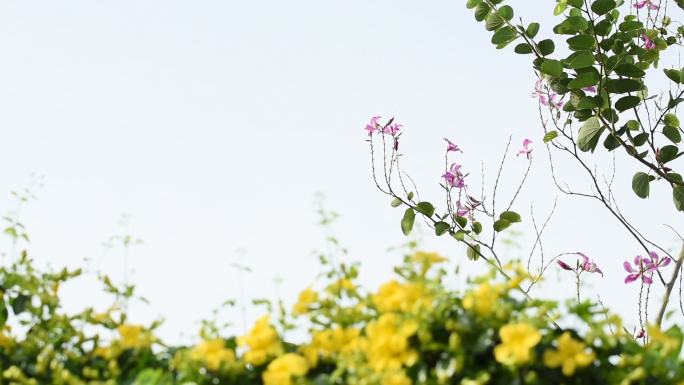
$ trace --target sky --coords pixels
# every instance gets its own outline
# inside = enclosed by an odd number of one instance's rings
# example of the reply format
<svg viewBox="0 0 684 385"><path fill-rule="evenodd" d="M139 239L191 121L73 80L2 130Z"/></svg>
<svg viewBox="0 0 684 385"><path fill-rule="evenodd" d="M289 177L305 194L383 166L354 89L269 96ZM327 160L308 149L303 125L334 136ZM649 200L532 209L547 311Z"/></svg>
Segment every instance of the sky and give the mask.
<svg viewBox="0 0 684 385"><path fill-rule="evenodd" d="M159 332L164 339L186 341L197 334L199 322L226 300L242 298L234 262L250 266L242 287L245 298L282 298L290 305L300 290L315 283L319 267L314 250L325 249L324 237L333 233L350 251L344 260L363 263L361 282L371 290L391 276L391 266L402 259L401 252L387 249L407 242L398 225L402 214L372 184L364 125L371 115L393 116L405 126L402 137L403 167L415 178L423 196L441 204L439 181L443 166L444 136L462 145L462 160L477 185L482 164L489 189L509 137L514 151L525 137L536 141L532 173L516 208L522 215L520 246L506 249L507 259L527 258L531 246L530 207L541 221L559 199L544 242L549 254L585 251L605 270L605 278L590 277L583 292L592 299L599 293L604 302L631 320L636 315L637 286L624 287L621 263L641 250L597 203L561 195L550 178L535 101L529 97L536 79L528 59L507 50L497 51L489 42L490 36L460 1L357 0L339 1L63 1L5 1L0 4L0 204L1 211L17 211L9 192L34 184L34 198L19 211L31 237L29 251L39 264L77 267L87 258L85 275L64 288L67 309L106 308L109 299L98 293L96 275L99 270L122 282L127 259L128 278L151 304L131 304L131 319L137 323L166 318ZM639 224L644 233L668 247L677 248L676 236L662 224L681 225L666 188L656 187L649 200L639 200L629 191L634 166L622 156L617 156L616 195L625 214ZM421 247L443 253L467 275L482 269L466 259L463 247L448 239L437 239L425 230ZM502 196L511 196L526 166L526 160L510 155L502 180ZM572 279L554 270L540 294L561 299L573 295ZM550 32L552 6L522 4L515 8L524 19L542 21L542 34ZM325 194L325 207L341 214L330 230L320 228L315 210L315 195ZM103 242L125 230L144 242L128 250L103 248ZM589 184L574 164L559 162L562 178L580 189ZM237 309L224 315L237 334L245 330ZM262 309L248 308L248 319L254 319ZM449 276L453 284L463 283L463 277ZM610 158L598 154L600 167Z"/></svg>

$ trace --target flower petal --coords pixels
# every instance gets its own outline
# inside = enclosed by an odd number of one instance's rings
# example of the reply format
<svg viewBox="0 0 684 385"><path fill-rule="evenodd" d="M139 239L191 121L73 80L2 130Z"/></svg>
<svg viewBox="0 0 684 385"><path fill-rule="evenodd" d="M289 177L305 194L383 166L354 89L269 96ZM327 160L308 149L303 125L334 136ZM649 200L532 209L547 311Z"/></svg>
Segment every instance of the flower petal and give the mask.
<svg viewBox="0 0 684 385"><path fill-rule="evenodd" d="M631 274L627 275L624 281L625 284L627 284L631 283L635 281L639 278L640 274L636 273L637 274Z"/></svg>

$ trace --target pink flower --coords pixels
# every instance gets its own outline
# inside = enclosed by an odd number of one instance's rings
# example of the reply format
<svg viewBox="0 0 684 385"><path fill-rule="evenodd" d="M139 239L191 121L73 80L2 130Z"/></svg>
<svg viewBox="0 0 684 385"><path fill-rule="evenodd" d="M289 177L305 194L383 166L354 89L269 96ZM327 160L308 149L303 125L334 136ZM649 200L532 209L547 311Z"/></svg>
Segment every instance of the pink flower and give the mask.
<svg viewBox="0 0 684 385"><path fill-rule="evenodd" d="M570 271L574 271L575 270L566 263L561 260L556 260L557 263L562 269Z"/></svg>
<svg viewBox="0 0 684 385"><path fill-rule="evenodd" d="M590 260L586 255L580 252L575 253L581 257L583 262L580 266L580 268L584 271L591 273L598 273L602 276L604 276L602 272L595 262L591 261Z"/></svg>
<svg viewBox="0 0 684 385"><path fill-rule="evenodd" d="M392 135L393 136L397 135L400 130L403 126L404 125L398 124L392 124L388 126L383 130L383 133Z"/></svg>
<svg viewBox="0 0 684 385"><path fill-rule="evenodd" d="M457 201L457 216L463 217L467 216L471 216L472 218L471 212L471 208L468 207L464 205L459 201L458 203Z"/></svg>
<svg viewBox="0 0 684 385"><path fill-rule="evenodd" d="M447 152L459 152L463 153L463 152L459 147L457 144L455 144L448 139L446 138L442 138L448 143Z"/></svg>
<svg viewBox="0 0 684 385"><path fill-rule="evenodd" d="M647 49L654 49L656 48L656 44L644 33L642 33L641 38L642 41L644 41L644 48Z"/></svg>
<svg viewBox="0 0 684 385"><path fill-rule="evenodd" d="M560 109L563 105L563 101L556 102L555 100L558 95L555 93L548 91L548 86L543 86L541 77L535 82L535 86L534 90L531 95L532 98L537 98L539 103L545 106L549 106L553 109Z"/></svg>
<svg viewBox="0 0 684 385"><path fill-rule="evenodd" d="M450 170L446 172L442 176L448 186L452 187L461 188L465 187L464 179L464 175L461 173L460 168L463 167L459 164L455 163L451 165Z"/></svg>
<svg viewBox="0 0 684 385"><path fill-rule="evenodd" d="M669 256L662 259L655 252L651 251L649 254L650 258L645 258L638 255L634 258L634 263L633 265L626 261L623 264L624 269L629 273L624 280L625 284L631 283L641 278L644 284L652 284L653 282L652 277L654 272L660 268L669 265L670 261Z"/></svg>
<svg viewBox="0 0 684 385"><path fill-rule="evenodd" d="M589 259L584 253L580 252L575 252L574 254L579 256L582 260L581 264L578 261L579 270L590 273L598 273L603 277L603 273L600 268L598 268L597 264ZM562 260L556 260L557 263L562 269L570 271L574 271L576 270Z"/></svg>
<svg viewBox="0 0 684 385"><path fill-rule="evenodd" d="M640 9L644 8L645 6L650 10L658 10L660 6L653 4L651 0L643 0L641 1L637 1L634 5L635 8Z"/></svg>
<svg viewBox="0 0 684 385"><path fill-rule="evenodd" d="M366 126L365 129L368 133L369 137L370 135L371 137L374 132L380 131L380 126L378 122L381 117L379 116L373 116L370 121Z"/></svg>
<svg viewBox="0 0 684 385"><path fill-rule="evenodd" d="M526 155L527 159L530 159L532 150L532 149L528 147L532 144L532 140L528 139L524 139L523 142L523 147L518 151L517 156L518 156L522 154Z"/></svg>
<svg viewBox="0 0 684 385"><path fill-rule="evenodd" d="M583 88L583 89L585 92L589 92L596 93L597 91L596 87L594 86L591 86L587 87Z"/></svg>

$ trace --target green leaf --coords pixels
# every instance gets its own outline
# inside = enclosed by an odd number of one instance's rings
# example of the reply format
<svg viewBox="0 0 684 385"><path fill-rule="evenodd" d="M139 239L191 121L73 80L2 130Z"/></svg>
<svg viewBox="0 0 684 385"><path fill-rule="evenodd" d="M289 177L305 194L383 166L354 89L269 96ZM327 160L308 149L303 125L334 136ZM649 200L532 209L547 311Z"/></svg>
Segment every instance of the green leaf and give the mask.
<svg viewBox="0 0 684 385"><path fill-rule="evenodd" d="M642 83L636 80L630 79L608 79L606 85L608 92L613 93L621 93L634 92L638 91L642 89Z"/></svg>
<svg viewBox="0 0 684 385"><path fill-rule="evenodd" d="M593 66L595 64L595 60L593 54L589 52L578 52L568 57L568 64L569 68L574 69L584 68Z"/></svg>
<svg viewBox="0 0 684 385"><path fill-rule="evenodd" d="M662 131L664 136L674 143L676 144L677 143L681 142L681 134L678 128L673 127L668 125L664 126Z"/></svg>
<svg viewBox="0 0 684 385"><path fill-rule="evenodd" d="M540 24L535 22L529 24L525 32L526 35L530 38L534 38L537 34L538 33L540 28Z"/></svg>
<svg viewBox="0 0 684 385"><path fill-rule="evenodd" d="M645 71L633 64L626 63L618 65L614 69L615 73L619 75L627 77L640 78L645 76Z"/></svg>
<svg viewBox="0 0 684 385"><path fill-rule="evenodd" d="M649 137L649 134L644 132L639 134L633 138L633 142L636 147L639 147L645 144Z"/></svg>
<svg viewBox="0 0 684 385"><path fill-rule="evenodd" d="M513 28L509 26L505 26L496 31L491 40L492 44L500 45L509 42L513 40L518 36L516 32Z"/></svg>
<svg viewBox="0 0 684 385"><path fill-rule="evenodd" d="M8 317L8 311L6 305L1 296L0 297L0 326L4 326L6 324Z"/></svg>
<svg viewBox="0 0 684 385"><path fill-rule="evenodd" d="M482 224L479 222L475 222L472 224L472 228L475 233L479 235L482 231Z"/></svg>
<svg viewBox="0 0 684 385"><path fill-rule="evenodd" d="M476 7L483 2L481 1L483 0L468 0L466 4L466 7L469 9L471 9Z"/></svg>
<svg viewBox="0 0 684 385"><path fill-rule="evenodd" d="M546 39L541 41L537 44L539 49L542 56L547 56L553 53L555 49L555 44L552 40L548 39Z"/></svg>
<svg viewBox="0 0 684 385"><path fill-rule="evenodd" d="M500 219L494 222L493 227L496 232L500 232L504 230L510 226L511 224L512 223L505 219Z"/></svg>
<svg viewBox="0 0 684 385"><path fill-rule="evenodd" d="M676 69L664 69L664 72L669 79L676 83L680 83L681 81L681 71Z"/></svg>
<svg viewBox="0 0 684 385"><path fill-rule="evenodd" d="M500 7L498 11L496 12L500 15L499 16L505 20L509 21L514 17L514 13L513 8L507 5L503 5L505 6Z"/></svg>
<svg viewBox="0 0 684 385"><path fill-rule="evenodd" d="M415 212L412 208L408 208L405 212L403 217L401 221L401 228L404 235L409 235L412 230L415 220Z"/></svg>
<svg viewBox="0 0 684 385"><path fill-rule="evenodd" d="M466 217L459 216L455 216L455 219L459 227L464 228L467 224L468 221Z"/></svg>
<svg viewBox="0 0 684 385"><path fill-rule="evenodd" d="M449 233L453 238L459 241L463 241L464 240L467 233L463 230L458 230L457 232L453 232L453 231Z"/></svg>
<svg viewBox="0 0 684 385"><path fill-rule="evenodd" d="M433 205L429 202L420 202L416 205L415 210L418 212L424 215L429 218L430 218L434 215L435 209Z"/></svg>
<svg viewBox="0 0 684 385"><path fill-rule="evenodd" d="M407 196L407 200L411 201L413 198L414 194L411 190L411 192L409 192Z"/></svg>
<svg viewBox="0 0 684 385"><path fill-rule="evenodd" d="M570 49L574 51L590 51L594 49L596 44L595 38L591 35L577 35L566 40Z"/></svg>
<svg viewBox="0 0 684 385"><path fill-rule="evenodd" d="M679 185L673 188L673 199L675 206L678 211L684 211L684 186L679 186ZM0 321L0 325L2 324Z"/></svg>
<svg viewBox="0 0 684 385"><path fill-rule="evenodd" d="M607 150L611 151L617 148L621 145L617 138L611 133L609 133L604 141L603 145Z"/></svg>
<svg viewBox="0 0 684 385"><path fill-rule="evenodd" d="M449 230L451 226L449 223L445 222L442 221L435 224L434 228L435 230L435 235L440 236L444 234Z"/></svg>
<svg viewBox="0 0 684 385"><path fill-rule="evenodd" d="M616 4L614 0L597 0L592 3L591 8L591 9L595 14L599 15L603 15L609 12L615 8Z"/></svg>
<svg viewBox="0 0 684 385"><path fill-rule="evenodd" d="M469 244L468 244L466 253L468 258L471 260L478 260L481 252L480 249L480 245L478 244L473 245Z"/></svg>
<svg viewBox="0 0 684 385"><path fill-rule="evenodd" d="M597 145L604 128L597 117L591 117L585 121L583 125L580 129L577 141L577 145L580 150L585 152L589 151L593 152Z"/></svg>
<svg viewBox="0 0 684 385"><path fill-rule="evenodd" d="M401 205L402 203L402 201L398 198L393 198L391 202L391 206L393 207L397 207Z"/></svg>
<svg viewBox="0 0 684 385"><path fill-rule="evenodd" d="M513 211L506 211L501 213L499 216L502 219L504 219L511 223L516 223L521 222L521 216L517 213Z"/></svg>
<svg viewBox="0 0 684 385"><path fill-rule="evenodd" d="M533 52L533 51L530 45L526 43L520 43L514 48L514 52L520 54L529 54Z"/></svg>
<svg viewBox="0 0 684 385"><path fill-rule="evenodd" d="M619 25L619 30L625 32L629 31L636 30L643 28L643 23L639 21L632 20L630 21L626 21L620 24Z"/></svg>
<svg viewBox="0 0 684 385"><path fill-rule="evenodd" d="M563 72L563 68L561 62L556 60L550 59L545 59L542 63L541 68L541 72L555 77L559 77Z"/></svg>
<svg viewBox="0 0 684 385"><path fill-rule="evenodd" d="M475 19L479 22L480 22L486 19L489 14L491 10L491 8L486 3L482 2L477 5L477 6L475 10Z"/></svg>
<svg viewBox="0 0 684 385"><path fill-rule="evenodd" d="M625 96L621 98L615 103L615 107L618 111L622 112L628 110L637 106L640 104L641 100L639 97L635 96Z"/></svg>
<svg viewBox="0 0 684 385"><path fill-rule="evenodd" d="M558 136L558 132L554 130L546 133L543 138L543 142L546 143L550 142Z"/></svg>
<svg viewBox="0 0 684 385"><path fill-rule="evenodd" d="M563 13L567 7L567 3L565 2L559 2L554 8L553 14L555 15L553 16L557 16Z"/></svg>
<svg viewBox="0 0 684 385"><path fill-rule="evenodd" d="M496 30L505 24L505 20L495 12L489 15L486 19L485 24L485 29L488 31L492 31Z"/></svg>
<svg viewBox="0 0 684 385"><path fill-rule="evenodd" d="M677 128L681 127L680 126L680 122L676 115L669 113L664 116L664 117L663 121L665 125L668 125Z"/></svg>
<svg viewBox="0 0 684 385"><path fill-rule="evenodd" d="M662 163L666 163L673 160L677 158L679 153L678 147L674 145L665 145L658 150L658 160Z"/></svg>
<svg viewBox="0 0 684 385"><path fill-rule="evenodd" d="M599 76L594 72L584 72L579 74L572 80L568 83L567 87L570 89L579 89L591 86L598 84Z"/></svg>
<svg viewBox="0 0 684 385"><path fill-rule="evenodd" d="M641 198L644 199L648 197L650 188L649 183L650 183L650 179L649 175L643 172L638 172L633 176L632 183L632 188L636 195Z"/></svg>

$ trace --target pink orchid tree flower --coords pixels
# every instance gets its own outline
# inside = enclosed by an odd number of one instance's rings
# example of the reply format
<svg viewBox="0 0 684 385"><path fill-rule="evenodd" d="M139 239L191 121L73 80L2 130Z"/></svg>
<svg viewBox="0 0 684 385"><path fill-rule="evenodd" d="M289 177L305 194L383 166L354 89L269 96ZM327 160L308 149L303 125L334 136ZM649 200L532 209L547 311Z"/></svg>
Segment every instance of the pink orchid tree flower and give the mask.
<svg viewBox="0 0 684 385"><path fill-rule="evenodd" d="M379 116L373 116L370 120L370 122L366 125L365 129L368 133L369 136L372 136L373 133L380 131L380 127L379 120L382 118Z"/></svg>
<svg viewBox="0 0 684 385"><path fill-rule="evenodd" d="M656 44L644 33L642 33L641 37L640 37L643 42L644 40L644 48L647 49L654 49L656 48Z"/></svg>
<svg viewBox="0 0 684 385"><path fill-rule="evenodd" d="M394 136L396 136L399 132L403 125L399 124L391 124L384 128L383 133L388 134Z"/></svg>
<svg viewBox="0 0 684 385"><path fill-rule="evenodd" d="M548 86L544 85L541 78L535 82L534 90L530 97L538 99L539 103L545 106L548 106L554 109L560 110L564 103L563 101L556 102L557 94L553 92L549 92Z"/></svg>
<svg viewBox="0 0 684 385"><path fill-rule="evenodd" d="M650 10L657 10L659 9L659 5L653 4L652 0L641 0L643 1L638 1L634 4L634 8L641 9L645 7Z"/></svg>
<svg viewBox="0 0 684 385"><path fill-rule="evenodd" d="M462 165L455 163L451 165L450 170L444 173L442 177L450 188L458 188L460 189L465 187L465 183L464 179L465 177L460 170Z"/></svg>
<svg viewBox="0 0 684 385"><path fill-rule="evenodd" d="M649 285L653 283L653 274L659 269L666 266L671 262L671 258L667 256L661 259L656 252L652 251L648 253L650 258L645 258L638 255L634 258L633 265L626 261L624 261L623 266L626 272L629 273L625 278L624 282L627 284L634 282L639 279L641 279L643 283Z"/></svg>
<svg viewBox="0 0 684 385"><path fill-rule="evenodd" d="M448 139L447 138L443 138L447 143L447 153L450 152L459 152L463 153L464 152L460 149L458 145L452 142Z"/></svg>
<svg viewBox="0 0 684 385"><path fill-rule="evenodd" d="M588 92L595 93L597 92L597 88L594 86L590 86L588 87L582 88L583 91Z"/></svg>
<svg viewBox="0 0 684 385"><path fill-rule="evenodd" d="M526 138L526 139L523 140L523 144L522 148L518 151L517 156L519 156L522 154L524 154L528 160L531 158L531 152L533 151L529 146L533 143L532 140Z"/></svg>
<svg viewBox="0 0 684 385"><path fill-rule="evenodd" d="M571 253L580 257L581 263L578 259L575 269L568 264L560 259L556 260L556 262L562 269L575 272L576 274L580 274L582 272L597 273L603 276L603 272L602 271L595 262L590 260L590 258L581 252L577 252Z"/></svg>

